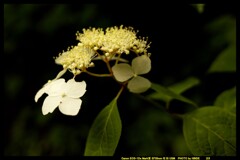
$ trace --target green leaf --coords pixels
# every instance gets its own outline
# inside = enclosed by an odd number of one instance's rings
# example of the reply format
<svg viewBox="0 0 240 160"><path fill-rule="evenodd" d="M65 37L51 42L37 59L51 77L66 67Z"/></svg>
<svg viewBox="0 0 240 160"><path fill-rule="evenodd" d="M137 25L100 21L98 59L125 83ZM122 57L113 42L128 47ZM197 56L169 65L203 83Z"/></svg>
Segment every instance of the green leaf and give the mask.
<svg viewBox="0 0 240 160"><path fill-rule="evenodd" d="M147 97L152 99L166 101L164 102L168 103L172 100L175 99L191 104L195 106L197 106L194 102L188 99L183 96L180 95L181 93L194 86L195 85L199 84L199 80L197 78L191 77L183 81L173 85L167 88L164 87L158 84L154 83L152 83L151 88L157 92L148 95Z"/></svg>
<svg viewBox="0 0 240 160"><path fill-rule="evenodd" d="M212 107L203 107L185 115L184 116L183 127L183 131L186 142L193 155L198 156L236 156L236 114L233 114L224 109L225 108L210 106Z"/></svg>
<svg viewBox="0 0 240 160"><path fill-rule="evenodd" d="M215 51L218 50L222 49L218 55L211 65L208 71L208 73L217 72L235 72L236 70L236 21L235 17L227 15L228 16L223 16L208 24L206 27L207 32L211 34L212 39L211 37L209 44L209 48L213 48ZM223 48L221 47L226 46L225 48L221 49Z"/></svg>
<svg viewBox="0 0 240 160"><path fill-rule="evenodd" d="M236 46L234 45L230 45L230 46L224 49L217 57L211 65L208 71L209 73L214 72L235 72L236 70Z"/></svg>
<svg viewBox="0 0 240 160"><path fill-rule="evenodd" d="M84 155L87 156L113 156L114 153L119 141L121 133L122 125L117 106L117 98L114 98L110 103L110 104L105 107L99 114L96 118L91 128L88 136Z"/></svg>
<svg viewBox="0 0 240 160"><path fill-rule="evenodd" d="M117 64L112 67L113 74L117 81L122 82L123 82L133 77L134 75L134 73L131 66L129 64L123 63L119 63L121 64Z"/></svg>
<svg viewBox="0 0 240 160"><path fill-rule="evenodd" d="M220 94L215 101L214 105L218 107L222 107L227 110L233 113L236 113L236 87L232 87L234 88L225 91Z"/></svg>
<svg viewBox="0 0 240 160"><path fill-rule="evenodd" d="M204 10L205 4L192 4L192 6L199 12L197 13L201 13L200 14L204 12Z"/></svg>
<svg viewBox="0 0 240 160"><path fill-rule="evenodd" d="M128 88L130 92L137 93L142 93L148 90L151 86L151 82L147 79L141 76L137 76L133 78L128 82L127 88Z"/></svg>
<svg viewBox="0 0 240 160"><path fill-rule="evenodd" d="M180 82L170 86L171 87L168 87L170 90L176 93L180 94L196 85L198 85L200 83L199 79L198 79L194 77L190 77Z"/></svg>
<svg viewBox="0 0 240 160"><path fill-rule="evenodd" d="M231 44L237 43L236 42L236 18L233 16L229 15L225 15L220 17L219 17L207 24L205 28L205 31L210 34L210 45L214 47L222 47L222 45L226 43Z"/></svg>

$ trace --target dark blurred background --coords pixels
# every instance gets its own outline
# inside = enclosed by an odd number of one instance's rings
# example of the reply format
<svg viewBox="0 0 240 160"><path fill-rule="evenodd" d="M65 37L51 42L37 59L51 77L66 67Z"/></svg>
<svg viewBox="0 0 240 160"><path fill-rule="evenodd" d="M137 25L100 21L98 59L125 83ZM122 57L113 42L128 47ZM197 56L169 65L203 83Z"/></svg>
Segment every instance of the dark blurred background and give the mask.
<svg viewBox="0 0 240 160"><path fill-rule="evenodd" d="M57 108L52 114L43 116L41 110L44 97L40 98L37 104L33 101L36 93L48 79L53 79L63 67L55 64L53 58L68 47L77 44L75 35L77 31L82 32L82 28L97 27L104 28L114 26L132 26L135 30L139 30L138 36L147 37L151 45L150 49L152 64L151 72L144 76L153 82L168 86L184 79L189 76L194 76L202 80L201 86L195 88L185 95L196 100L199 105L210 105L219 93L235 84L235 74L230 73L206 75L206 72L217 55L224 46L213 49L209 46L211 34L207 33L205 26L216 18L226 15L235 16L236 11L233 5L223 4L205 5L204 12L200 13L190 4L167 5L151 4L137 4L133 5L120 3L112 5L106 4L38 4L4 4L4 52L2 61L4 69L4 155L8 156L17 155L23 156L30 155L62 156L67 155L83 155L87 135L93 121L102 108L108 104L117 94L119 87L112 79L92 77L84 74L80 75L77 80L85 80L87 84L87 93L81 98L83 102L79 115L72 117L61 114ZM182 122L171 115L125 90L118 101L118 106L123 126L121 138L115 154L123 156L141 156L154 155L158 156L183 155L191 155L184 141L182 133ZM67 79L72 75L68 73L63 76Z"/></svg>

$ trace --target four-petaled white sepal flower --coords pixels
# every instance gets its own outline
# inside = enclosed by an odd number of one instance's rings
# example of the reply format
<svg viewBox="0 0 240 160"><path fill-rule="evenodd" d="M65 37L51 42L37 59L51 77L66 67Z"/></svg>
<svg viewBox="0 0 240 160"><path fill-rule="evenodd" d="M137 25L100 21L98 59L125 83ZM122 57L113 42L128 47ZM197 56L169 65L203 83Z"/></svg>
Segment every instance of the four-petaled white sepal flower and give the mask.
<svg viewBox="0 0 240 160"><path fill-rule="evenodd" d="M44 85L44 87L39 90L35 96L35 101L37 102L40 97L45 93L49 94L48 95L44 101L43 103L42 110L43 115L45 115L49 113L51 113L58 107L61 112L66 115L70 115L73 116L77 115L80 109L82 101L80 98L81 97L85 94L86 90L86 85L85 81L79 82L77 82L73 79L71 79L66 82L65 83L65 79L61 78L56 80L51 81Z"/></svg>
<svg viewBox="0 0 240 160"><path fill-rule="evenodd" d="M117 81L122 82L129 80L128 84L127 86L130 92L136 93L140 93L144 92L150 88L151 86L151 82L147 79L141 76L138 75L140 75L148 73L151 69L151 61L149 57L145 55L144 55L137 57L132 60L132 66L129 66L131 65L125 63L121 63L117 64L112 67L113 74Z"/></svg>

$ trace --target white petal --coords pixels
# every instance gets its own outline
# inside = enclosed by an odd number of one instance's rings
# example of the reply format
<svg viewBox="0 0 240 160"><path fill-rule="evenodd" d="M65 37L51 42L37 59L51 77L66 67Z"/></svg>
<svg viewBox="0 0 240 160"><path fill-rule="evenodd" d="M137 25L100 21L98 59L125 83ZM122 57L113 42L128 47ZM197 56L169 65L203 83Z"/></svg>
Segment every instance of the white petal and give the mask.
<svg viewBox="0 0 240 160"><path fill-rule="evenodd" d="M74 79L70 79L67 83L65 88L65 92L67 96L73 98L77 98L81 97L85 94L86 90L86 85L85 81L80 82L76 82Z"/></svg>
<svg viewBox="0 0 240 160"><path fill-rule="evenodd" d="M41 88L36 94L34 99L36 103L40 97L45 93L46 89L44 88L45 87Z"/></svg>
<svg viewBox="0 0 240 160"><path fill-rule="evenodd" d="M74 116L77 115L81 107L82 100L77 98L78 99L68 97L64 97L62 102L59 106L59 109L63 114L68 115Z"/></svg>
<svg viewBox="0 0 240 160"><path fill-rule="evenodd" d="M36 94L34 100L35 98L35 102L37 102L40 97L45 93L46 93L51 86L50 84L53 82L51 81L52 82L47 82Z"/></svg>
<svg viewBox="0 0 240 160"><path fill-rule="evenodd" d="M135 74L139 75L148 73L151 69L151 61L149 57L145 55L144 55L137 57L133 59L132 63L132 67Z"/></svg>
<svg viewBox="0 0 240 160"><path fill-rule="evenodd" d="M131 92L136 93L140 93L144 92L150 88L151 86L151 82L147 79L143 77L139 76L135 77L129 81L128 86L127 86L130 91Z"/></svg>
<svg viewBox="0 0 240 160"><path fill-rule="evenodd" d="M51 82L50 81L49 87L46 92L48 94L51 96L58 96L63 94L66 84L65 79L61 78L60 79L54 80Z"/></svg>
<svg viewBox="0 0 240 160"><path fill-rule="evenodd" d="M133 77L134 75L134 73L131 66L129 64L121 63L119 64L117 64L112 67L113 74L116 79L117 80L121 82L123 82Z"/></svg>
<svg viewBox="0 0 240 160"><path fill-rule="evenodd" d="M42 110L43 115L45 115L49 113L52 113L57 107L60 103L62 99L62 98L61 96L51 97L53 96L50 96L46 97L46 98L43 103Z"/></svg>

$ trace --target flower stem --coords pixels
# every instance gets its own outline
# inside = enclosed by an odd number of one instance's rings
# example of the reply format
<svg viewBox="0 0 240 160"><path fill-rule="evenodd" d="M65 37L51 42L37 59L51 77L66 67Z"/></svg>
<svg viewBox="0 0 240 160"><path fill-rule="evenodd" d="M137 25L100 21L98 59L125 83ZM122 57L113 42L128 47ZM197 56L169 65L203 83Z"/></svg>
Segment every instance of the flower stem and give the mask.
<svg viewBox="0 0 240 160"><path fill-rule="evenodd" d="M105 56L103 54L103 56L99 53L96 51L95 52L97 53L98 57L100 57L106 64L109 71L111 75L113 74L112 71L111 67L109 63L109 59Z"/></svg>
<svg viewBox="0 0 240 160"><path fill-rule="evenodd" d="M90 75L97 77L112 77L112 74L98 74L90 72L86 70L84 72Z"/></svg>
<svg viewBox="0 0 240 160"><path fill-rule="evenodd" d="M117 94L118 95L114 98L117 99L118 99L122 92L125 87L124 83L121 87L121 88Z"/></svg>
<svg viewBox="0 0 240 160"><path fill-rule="evenodd" d="M115 60L115 65L119 63L118 62L121 56L121 54L119 54L116 61Z"/></svg>
<svg viewBox="0 0 240 160"><path fill-rule="evenodd" d="M105 59L104 63L105 62L110 73L111 74L113 74L111 67L108 60L107 59L106 57Z"/></svg>

